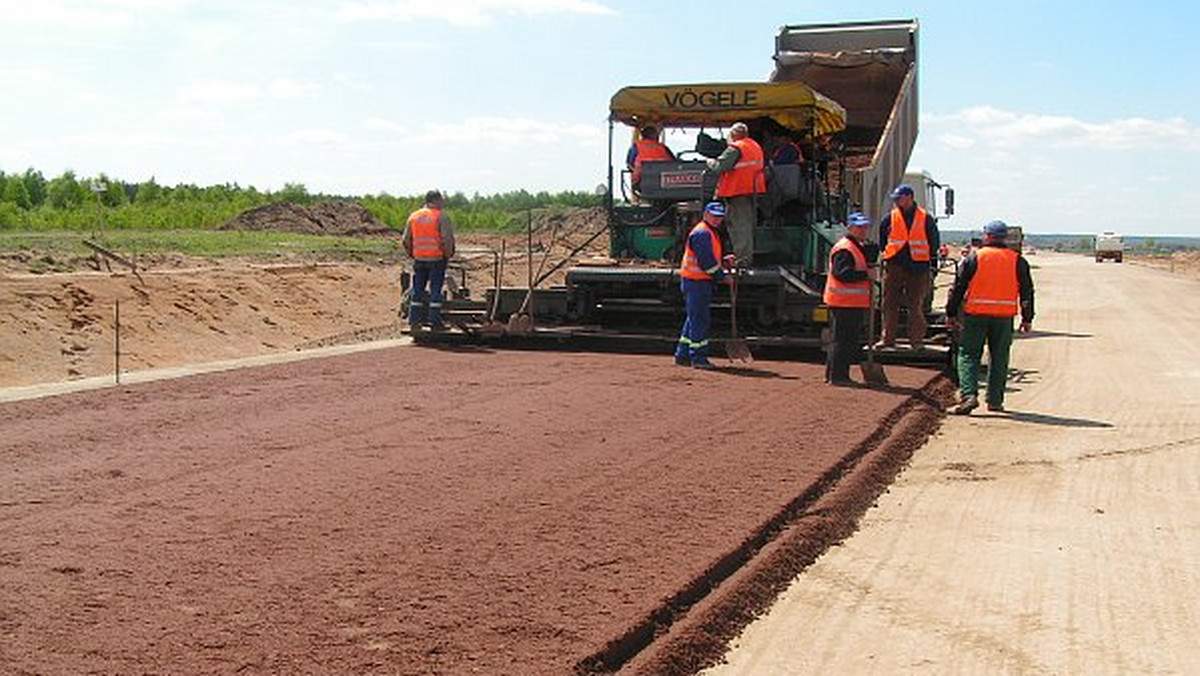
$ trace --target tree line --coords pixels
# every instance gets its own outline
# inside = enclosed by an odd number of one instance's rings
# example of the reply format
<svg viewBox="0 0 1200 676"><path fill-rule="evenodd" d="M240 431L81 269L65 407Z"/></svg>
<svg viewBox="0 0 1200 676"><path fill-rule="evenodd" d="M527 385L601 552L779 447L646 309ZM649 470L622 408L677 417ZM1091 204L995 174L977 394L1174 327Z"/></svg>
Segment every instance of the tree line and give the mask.
<svg viewBox="0 0 1200 676"><path fill-rule="evenodd" d="M310 193L302 183L286 183L279 191L265 191L232 183L204 186L191 184L161 185L153 177L138 184L105 176L83 177L70 170L48 180L40 171L31 168L22 173L0 173L0 229L61 230L112 229L212 229L250 209L276 202L288 202L305 205L325 200L346 200L360 203L380 221L394 228L402 227L409 213L421 205L424 195L410 196L374 195L352 196ZM446 196L446 207L462 229L503 229L515 226L517 214L529 209L563 207L592 207L601 204L600 198L590 192L574 191L556 192L520 190L491 195L453 193Z"/></svg>

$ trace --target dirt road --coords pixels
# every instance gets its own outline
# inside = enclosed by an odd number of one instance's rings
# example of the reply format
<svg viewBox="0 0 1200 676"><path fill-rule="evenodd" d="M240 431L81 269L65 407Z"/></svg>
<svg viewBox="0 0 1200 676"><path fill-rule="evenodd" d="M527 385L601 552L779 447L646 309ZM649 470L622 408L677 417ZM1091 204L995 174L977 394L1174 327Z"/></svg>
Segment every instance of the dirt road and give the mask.
<svg viewBox="0 0 1200 676"><path fill-rule="evenodd" d="M947 421L938 436L916 454L910 467L864 519L858 533L798 577L768 615L750 626L712 676L794 674L1200 674L1200 604L1195 603L1200 585L1200 366L1195 355L1200 333L1200 283L1143 267L1096 264L1084 257L1040 255L1032 259L1040 306L1034 334L1015 345L1008 415L985 414Z"/></svg>

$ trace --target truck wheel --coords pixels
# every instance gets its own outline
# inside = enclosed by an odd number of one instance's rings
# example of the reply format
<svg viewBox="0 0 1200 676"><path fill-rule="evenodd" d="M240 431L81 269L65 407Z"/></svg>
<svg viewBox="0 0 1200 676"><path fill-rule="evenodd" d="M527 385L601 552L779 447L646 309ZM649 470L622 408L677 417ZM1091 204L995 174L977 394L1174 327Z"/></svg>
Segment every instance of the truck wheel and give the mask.
<svg viewBox="0 0 1200 676"><path fill-rule="evenodd" d="M1101 263L1103 262L1103 258L1101 256L1097 255L1096 257L1095 255L1095 262L1097 263Z"/></svg>

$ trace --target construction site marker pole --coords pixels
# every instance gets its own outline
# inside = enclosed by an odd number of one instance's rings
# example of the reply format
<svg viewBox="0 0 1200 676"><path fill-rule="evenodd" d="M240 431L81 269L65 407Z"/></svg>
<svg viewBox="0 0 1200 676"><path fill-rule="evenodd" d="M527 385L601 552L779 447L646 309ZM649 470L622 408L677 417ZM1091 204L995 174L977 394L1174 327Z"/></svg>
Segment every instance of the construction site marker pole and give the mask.
<svg viewBox="0 0 1200 676"><path fill-rule="evenodd" d="M115 330L114 353L114 368L115 384L120 385L120 336L121 332L120 315L120 303L118 298L115 302Z"/></svg>

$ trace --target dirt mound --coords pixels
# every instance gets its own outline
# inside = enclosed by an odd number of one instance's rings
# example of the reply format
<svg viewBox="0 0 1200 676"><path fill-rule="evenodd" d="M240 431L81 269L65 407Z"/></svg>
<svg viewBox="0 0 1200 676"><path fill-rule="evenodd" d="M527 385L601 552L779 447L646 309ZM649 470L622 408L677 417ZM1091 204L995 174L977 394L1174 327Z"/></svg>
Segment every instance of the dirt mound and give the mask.
<svg viewBox="0 0 1200 676"><path fill-rule="evenodd" d="M553 231L557 227L558 231L565 236L580 234L591 234L604 227L606 223L606 215L603 207L591 207L593 208L539 209L532 210L531 217L534 234Z"/></svg>
<svg viewBox="0 0 1200 676"><path fill-rule="evenodd" d="M220 230L277 231L319 235L356 236L361 235L383 235L393 232L388 226L375 218L368 210L358 203L343 201L321 201L309 206L285 202L276 202L249 210L221 225Z"/></svg>

